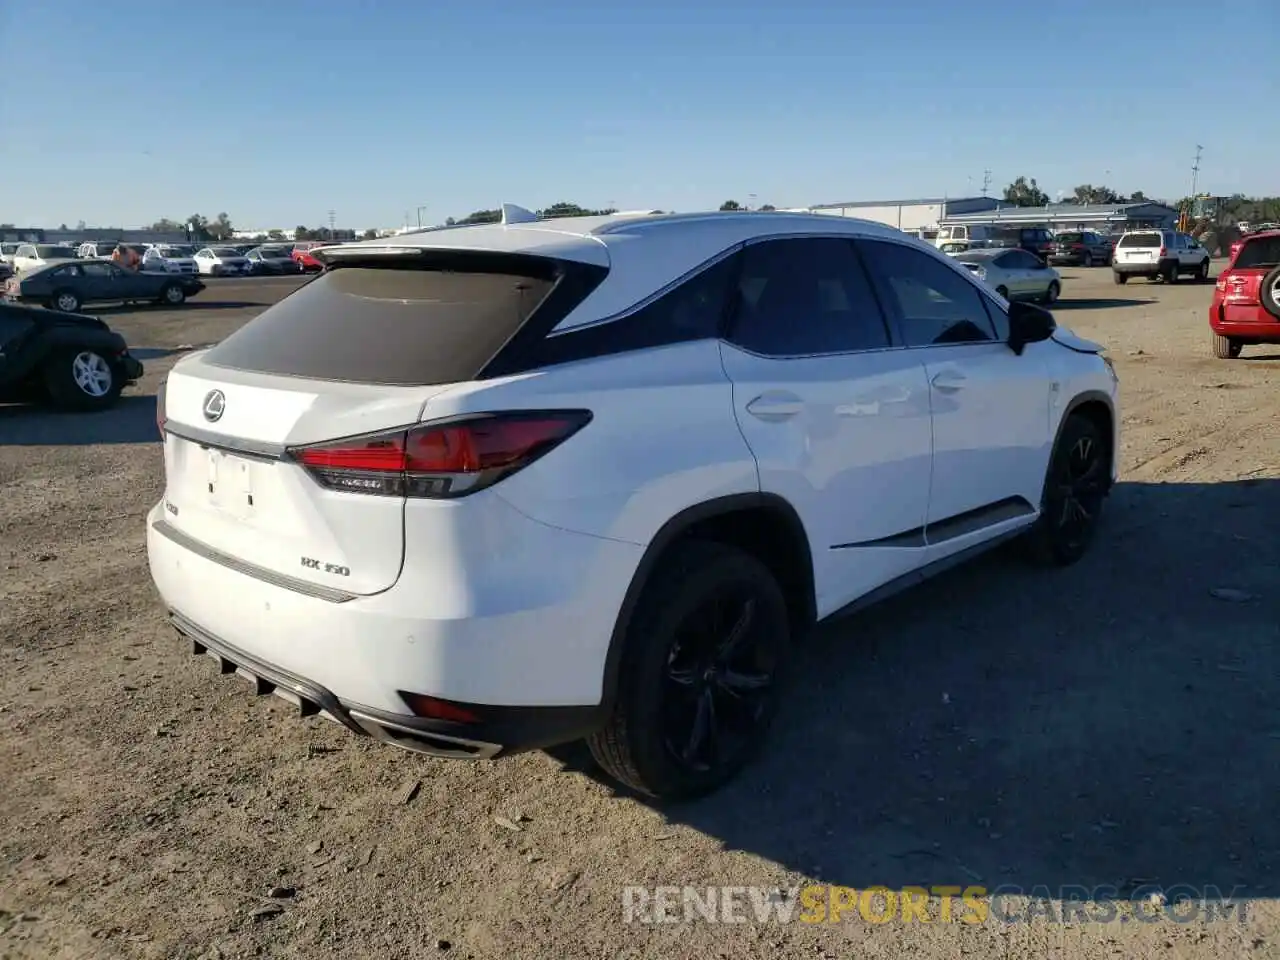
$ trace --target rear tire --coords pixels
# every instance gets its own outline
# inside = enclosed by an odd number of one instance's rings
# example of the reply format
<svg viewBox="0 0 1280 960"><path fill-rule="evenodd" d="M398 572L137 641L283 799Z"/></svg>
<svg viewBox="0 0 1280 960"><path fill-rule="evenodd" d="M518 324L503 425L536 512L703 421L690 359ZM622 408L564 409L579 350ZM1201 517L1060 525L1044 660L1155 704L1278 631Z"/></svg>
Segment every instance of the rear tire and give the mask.
<svg viewBox="0 0 1280 960"><path fill-rule="evenodd" d="M606 772L632 790L663 800L688 799L707 794L731 779L748 763L765 738L775 712L790 643L787 603L776 580L764 565L749 553L718 543L691 540L673 547L644 591L626 631L620 684L611 716L587 741L592 755Z"/></svg>
<svg viewBox="0 0 1280 960"><path fill-rule="evenodd" d="M1082 266L1086 268L1092 268L1093 264L1093 258L1090 252L1086 251L1083 255L1082 260Z"/></svg>
<svg viewBox="0 0 1280 960"><path fill-rule="evenodd" d="M1215 334L1213 336L1213 349L1215 357L1219 359L1236 359L1242 354L1243 343L1237 339Z"/></svg>
<svg viewBox="0 0 1280 960"><path fill-rule="evenodd" d="M1051 305L1056 302L1060 295L1061 289L1060 283L1055 280L1049 283L1045 293L1041 299L1042 304L1047 305Z"/></svg>
<svg viewBox="0 0 1280 960"><path fill-rule="evenodd" d="M78 312L82 304L80 297L73 290L63 289L55 292L50 300L50 306L54 309L66 313L74 313Z"/></svg>
<svg viewBox="0 0 1280 960"><path fill-rule="evenodd" d="M1210 266L1210 262L1207 258L1201 264L1196 273L1197 282L1204 283L1209 281Z"/></svg>
<svg viewBox="0 0 1280 960"><path fill-rule="evenodd" d="M1179 279L1179 267L1176 261L1167 266L1164 271L1162 276L1165 283L1172 285L1177 283Z"/></svg>
<svg viewBox="0 0 1280 960"><path fill-rule="evenodd" d="M1006 287L1002 286L998 286L995 292L1008 301L1009 298L1008 291Z"/></svg>
<svg viewBox="0 0 1280 960"><path fill-rule="evenodd" d="M110 408L117 402L124 385L124 377L102 354L90 349L78 350L72 348L54 353L46 362L42 371L45 389L53 407L58 410L80 412L96 412Z"/></svg>
<svg viewBox="0 0 1280 960"><path fill-rule="evenodd" d="M1127 283L1128 279L1128 275L1117 272L1113 272L1113 282L1117 285L1123 285Z"/></svg>
<svg viewBox="0 0 1280 960"><path fill-rule="evenodd" d="M1092 542L1101 510L1110 486L1112 450L1110 441L1092 420L1079 414L1071 414L1063 426L1047 469L1040 516L1027 535L1026 544L1031 559L1043 565L1056 566L1071 565L1083 557Z"/></svg>

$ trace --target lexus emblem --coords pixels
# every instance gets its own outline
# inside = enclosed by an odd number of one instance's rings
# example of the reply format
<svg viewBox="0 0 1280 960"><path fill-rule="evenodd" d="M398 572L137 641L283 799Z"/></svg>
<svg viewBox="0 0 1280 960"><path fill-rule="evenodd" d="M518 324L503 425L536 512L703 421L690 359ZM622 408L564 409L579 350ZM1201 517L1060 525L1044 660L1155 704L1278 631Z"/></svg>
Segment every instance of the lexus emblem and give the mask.
<svg viewBox="0 0 1280 960"><path fill-rule="evenodd" d="M216 422L222 417L225 409L225 396L221 390L215 389L208 393L204 400L202 409L204 418L210 422Z"/></svg>

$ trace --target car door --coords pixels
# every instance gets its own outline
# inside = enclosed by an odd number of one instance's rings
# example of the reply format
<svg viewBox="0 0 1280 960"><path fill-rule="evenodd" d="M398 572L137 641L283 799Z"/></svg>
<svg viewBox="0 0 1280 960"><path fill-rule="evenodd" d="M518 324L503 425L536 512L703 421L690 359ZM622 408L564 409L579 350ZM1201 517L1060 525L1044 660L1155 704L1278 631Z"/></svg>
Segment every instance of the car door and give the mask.
<svg viewBox="0 0 1280 960"><path fill-rule="evenodd" d="M926 521L926 538L932 554L946 555L1032 517L1040 503L1050 440L1050 404L1052 391L1043 344L1029 345L1020 356L1007 347L1008 316L968 278L937 257L895 242L860 240L859 245L870 268L876 288L910 354L921 358L929 380L933 430L933 467Z"/></svg>
<svg viewBox="0 0 1280 960"><path fill-rule="evenodd" d="M1009 250L993 258L992 263L997 270L995 278L987 280L988 285L994 288L1003 286L1007 292L1009 299L1018 299L1025 296L1027 282L1026 271L1018 267L1018 261L1016 255L1022 251Z"/></svg>
<svg viewBox="0 0 1280 960"><path fill-rule="evenodd" d="M90 261L78 265L83 278L82 283L81 299L86 302L92 301L101 302L121 299L120 290L115 275L120 269L109 263L97 261Z"/></svg>
<svg viewBox="0 0 1280 960"><path fill-rule="evenodd" d="M1044 295L1052 276L1047 262L1024 250L1014 250L1009 253L1014 269L1018 270L1021 277L1020 288L1024 297L1037 298Z"/></svg>
<svg viewBox="0 0 1280 960"><path fill-rule="evenodd" d="M757 462L761 490L781 497L796 508L811 541L819 613L824 615L917 566L923 551L923 526L929 488L931 435L927 380L920 359L896 347L851 239L830 236L772 239L749 244L742 253L736 308L722 353L725 372L732 382L735 410L741 431Z"/></svg>

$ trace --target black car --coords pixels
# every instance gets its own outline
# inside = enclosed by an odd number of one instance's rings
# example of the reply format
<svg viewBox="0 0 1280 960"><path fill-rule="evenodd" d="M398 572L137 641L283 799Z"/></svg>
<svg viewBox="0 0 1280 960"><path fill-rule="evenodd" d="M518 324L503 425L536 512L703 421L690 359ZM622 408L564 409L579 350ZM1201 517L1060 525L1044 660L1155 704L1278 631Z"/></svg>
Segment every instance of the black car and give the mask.
<svg viewBox="0 0 1280 960"><path fill-rule="evenodd" d="M6 280L5 295L8 299L42 304L70 313L78 311L83 304L94 302L156 302L169 306L180 305L190 296L206 288L197 276L134 271L107 260L80 260L55 264Z"/></svg>
<svg viewBox="0 0 1280 960"><path fill-rule="evenodd" d="M1113 256L1113 246L1111 240L1093 231L1069 231L1056 233L1047 258L1052 265L1078 265L1086 267L1109 264Z"/></svg>
<svg viewBox="0 0 1280 960"><path fill-rule="evenodd" d="M279 247L263 246L251 249L246 255L250 263L250 271L255 275L297 275L302 273L301 265L292 258L290 249Z"/></svg>
<svg viewBox="0 0 1280 960"><path fill-rule="evenodd" d="M129 353L126 341L99 318L13 303L0 303L0 401L46 401L59 409L91 412L106 409L114 404L125 386L143 377L144 365Z"/></svg>

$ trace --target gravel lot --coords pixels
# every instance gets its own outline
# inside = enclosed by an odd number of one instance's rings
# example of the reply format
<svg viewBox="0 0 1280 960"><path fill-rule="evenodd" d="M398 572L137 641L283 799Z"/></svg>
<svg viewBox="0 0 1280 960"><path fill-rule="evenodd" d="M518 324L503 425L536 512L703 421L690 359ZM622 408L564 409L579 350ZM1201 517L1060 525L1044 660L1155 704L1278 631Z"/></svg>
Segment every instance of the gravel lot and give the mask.
<svg viewBox="0 0 1280 960"><path fill-rule="evenodd" d="M1124 386L1122 476L1094 553L1069 571L1029 571L1003 552L840 624L824 627L807 647L771 750L730 790L694 805L660 810L610 790L575 748L492 763L440 763L360 740L224 676L166 629L146 568L142 517L162 492L161 457L153 420L155 389L182 348L218 340L296 284L296 280L220 281L183 309L102 310L144 358L148 375L110 414L78 418L0 406L0 957L646 957L1280 957L1280 656L1280 404L1280 348L1248 348L1239 362L1213 360L1205 316L1209 286L1112 285L1109 270L1067 270L1059 321L1109 345ZM1213 885L1248 898L1248 922L1049 924L623 924L620 893L626 884L795 886L807 878L853 886ZM275 915L256 915L273 887L294 888Z"/></svg>

